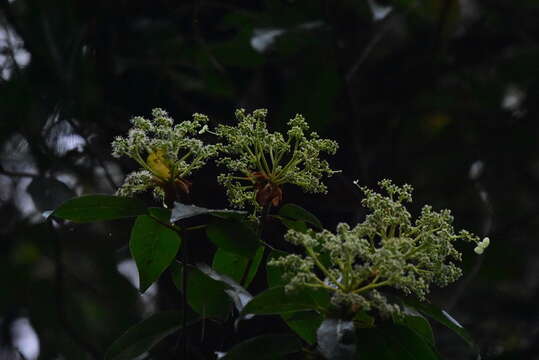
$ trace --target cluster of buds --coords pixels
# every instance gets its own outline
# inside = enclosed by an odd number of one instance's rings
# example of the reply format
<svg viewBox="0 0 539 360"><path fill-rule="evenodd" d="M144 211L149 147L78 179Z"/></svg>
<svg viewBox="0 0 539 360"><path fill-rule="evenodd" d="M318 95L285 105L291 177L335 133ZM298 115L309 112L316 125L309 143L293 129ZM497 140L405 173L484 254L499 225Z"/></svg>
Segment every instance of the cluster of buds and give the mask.
<svg viewBox="0 0 539 360"><path fill-rule="evenodd" d="M184 121L175 125L173 120L163 109L154 109L150 120L137 116L131 120L133 127L129 130L128 137L116 137L112 144L114 157L128 156L133 159L143 168L128 175L116 194L123 196L131 196L139 192L153 190L155 196L164 200L167 206L186 197L190 191L191 183L187 178L195 171L205 165L208 159L217 155L217 149L215 145L204 144L201 140L196 138L197 134L209 120L204 114L194 114L192 121Z"/></svg>
<svg viewBox="0 0 539 360"><path fill-rule="evenodd" d="M219 176L218 181L225 186L231 205L242 209L247 203L258 209L269 206L278 206L283 198L283 184L293 184L310 193L324 193L328 190L321 180L324 175L329 176L336 172L330 168L328 162L319 158L321 153L334 154L339 146L336 142L328 139L321 139L315 131L306 136L309 127L303 116L297 115L288 122L289 128L286 139L280 132L268 132L265 120L267 113L265 109L254 110L251 114L242 109L235 112L237 122L236 126L220 125L216 128L216 133L224 142L218 145L223 155L216 162L226 167L230 171Z"/></svg>
<svg viewBox="0 0 539 360"><path fill-rule="evenodd" d="M118 137L112 142L114 157L127 156L134 159L143 169L129 174L118 192L119 196L131 196L136 193L151 190L168 205L180 200L190 192L191 183L187 178L196 170L204 166L209 159L221 154L216 163L224 166L229 171L218 176L218 181L225 187L232 206L243 208L246 204L252 205L255 211L268 206L277 206L282 202L283 194L282 186L287 183L294 184L311 193L326 193L326 187L321 180L322 176L335 173L326 161L319 158L322 151L334 155L338 146L334 140L322 139L313 131L308 137L304 134L309 128L302 115L297 115L287 123L290 127L286 138L279 132L270 133L266 128L265 119L267 111L263 109L255 110L252 114L248 114L242 109L236 111L237 126L219 125L213 133L208 126L209 118L201 114L194 114L192 121L184 121L176 125L164 110L154 109L152 113L153 118L149 120L139 116L131 120L133 126L126 137ZM213 145L206 144L196 137L205 133L214 134L224 142Z"/></svg>
<svg viewBox="0 0 539 360"><path fill-rule="evenodd" d="M452 225L453 219L449 210L434 211L431 206L424 206L419 217L414 222L404 203L412 201L412 189L411 185L397 186L387 179L378 183L387 195L381 194L365 187L360 187L365 196L361 204L370 211L364 221L352 228L344 223L339 224L335 234L327 230L302 232L290 230L284 239L305 249L305 256L293 254L281 257L270 261L270 265L282 267L289 282L286 288L289 292L301 287L323 288L331 293L333 303L337 306L344 306L349 309L367 311L375 309L384 317L400 311L398 305L389 303L385 296L377 290L384 287L391 287L409 295L413 294L423 301L429 292L431 284L445 286L457 280L462 274L461 269L455 264L461 260L461 253L454 248L455 241L461 240L476 243L481 252L489 243L488 239L482 241L470 232L463 230L456 233Z"/></svg>

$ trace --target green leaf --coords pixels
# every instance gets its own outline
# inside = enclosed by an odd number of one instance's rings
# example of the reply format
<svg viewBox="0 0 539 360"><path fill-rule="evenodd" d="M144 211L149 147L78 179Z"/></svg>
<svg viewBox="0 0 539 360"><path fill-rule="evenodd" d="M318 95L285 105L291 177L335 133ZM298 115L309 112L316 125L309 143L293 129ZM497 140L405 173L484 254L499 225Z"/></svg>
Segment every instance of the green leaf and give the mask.
<svg viewBox="0 0 539 360"><path fill-rule="evenodd" d="M306 233L309 228L305 222L304 221L296 220L292 220L281 216L277 216L273 215L272 217L273 217L279 220L289 229L291 229L299 232Z"/></svg>
<svg viewBox="0 0 539 360"><path fill-rule="evenodd" d="M234 280L227 276L219 273L207 265L202 263L198 263L196 268L212 279L220 282L226 285L227 289L223 290L232 300L238 311L241 312L246 304L250 301L253 297L248 291Z"/></svg>
<svg viewBox="0 0 539 360"><path fill-rule="evenodd" d="M414 309L405 305L404 310L403 318L399 319L399 323L407 327L423 338L428 344L434 347L435 345L435 341L433 333L432 328L430 324L426 318Z"/></svg>
<svg viewBox="0 0 539 360"><path fill-rule="evenodd" d="M357 360L438 360L440 359L433 348L420 336L410 329L401 325L393 325L363 329L356 330L357 350Z"/></svg>
<svg viewBox="0 0 539 360"><path fill-rule="evenodd" d="M245 257L226 251L222 249L218 249L215 253L213 258L212 267L215 270L220 273L228 276L237 282L240 282L247 264L249 260Z"/></svg>
<svg viewBox="0 0 539 360"><path fill-rule="evenodd" d="M323 320L323 316L315 311L300 311L302 312L286 313L280 315L283 319L292 330L307 342L313 346L316 342L316 334L317 330L320 326Z"/></svg>
<svg viewBox="0 0 539 360"><path fill-rule="evenodd" d="M171 210L159 207L151 207L149 208L148 209L148 214L156 218L160 221L167 224L170 224Z"/></svg>
<svg viewBox="0 0 539 360"><path fill-rule="evenodd" d="M176 232L162 225L147 215L142 215L137 218L131 232L131 236L129 245L132 256L136 262L139 273L140 284L139 289L143 293L152 283L156 281L161 274L171 263L178 252L182 240Z"/></svg>
<svg viewBox="0 0 539 360"><path fill-rule="evenodd" d="M476 351L477 351L477 347L471 336L467 330L445 311L432 304L422 303L414 299L404 299L405 303L418 311L424 315L435 320L450 329L463 339L466 343Z"/></svg>
<svg viewBox="0 0 539 360"><path fill-rule="evenodd" d="M105 356L105 360L131 360L148 351L166 337L180 329L182 325L182 311L168 311L156 314L131 327L122 335L118 339L114 341L108 349ZM189 315L186 320L189 325L197 321L193 315Z"/></svg>
<svg viewBox="0 0 539 360"><path fill-rule="evenodd" d="M134 217L140 215L146 214L146 207L144 203L135 199L104 195L87 195L71 199L61 205L54 211L52 215L62 219L69 220L80 223L97 221L110 220L129 217Z"/></svg>
<svg viewBox="0 0 539 360"><path fill-rule="evenodd" d="M275 334L268 335L263 335L247 340L232 348L221 360L247 360L258 359L262 360L269 359L294 353L301 351L302 347L301 341L296 337L291 335Z"/></svg>
<svg viewBox="0 0 539 360"><path fill-rule="evenodd" d="M248 287L256 275L258 271L261 262L264 255L265 249L262 245L261 247L259 247L254 256L252 259L251 265L248 270L248 273L246 277L244 287Z"/></svg>
<svg viewBox="0 0 539 360"><path fill-rule="evenodd" d="M204 318L218 318L226 321L232 308L232 301L225 292L227 285L222 282L214 280L196 268L188 268L186 289L187 293L187 300L192 309L194 310Z"/></svg>
<svg viewBox="0 0 539 360"><path fill-rule="evenodd" d="M174 206L171 214L170 221L175 222L184 219L200 215L208 214L213 215L219 216L234 215L240 215L244 216L247 212L243 211L224 209L210 209L193 205L188 205L178 202L174 202Z"/></svg>
<svg viewBox="0 0 539 360"><path fill-rule="evenodd" d="M323 229L322 223L320 221L315 215L301 207L295 204L288 203L282 206L278 213L280 216L294 220L304 221L302 222L308 223L320 230Z"/></svg>
<svg viewBox="0 0 539 360"><path fill-rule="evenodd" d="M244 257L250 258L254 256L260 245L256 233L245 222L233 221L217 220L211 224L206 229L206 233L208 237L215 245L221 249Z"/></svg>
<svg viewBox="0 0 539 360"><path fill-rule="evenodd" d="M316 296L311 296L310 292L304 291L291 292L287 293L282 286L276 286L278 287L269 288L258 295L246 305L242 313L247 314L256 314L261 315L280 314L301 311L319 309L321 306Z"/></svg>
<svg viewBox="0 0 539 360"><path fill-rule="evenodd" d="M214 255L212 267L218 272L231 278L239 283L242 279L249 263L249 259L245 257L220 249L218 249ZM248 270L249 272L246 277L244 286L246 287L250 284L257 272L264 253L264 247L259 247L255 254Z"/></svg>

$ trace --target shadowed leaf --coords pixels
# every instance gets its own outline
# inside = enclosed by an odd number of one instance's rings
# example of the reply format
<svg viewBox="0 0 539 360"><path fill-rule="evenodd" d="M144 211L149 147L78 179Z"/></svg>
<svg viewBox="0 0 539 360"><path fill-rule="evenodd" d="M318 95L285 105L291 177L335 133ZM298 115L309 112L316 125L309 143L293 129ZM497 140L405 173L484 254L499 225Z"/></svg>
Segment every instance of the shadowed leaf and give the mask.
<svg viewBox="0 0 539 360"><path fill-rule="evenodd" d="M88 222L110 220L129 217L133 217L145 214L147 210L144 203L135 199L106 195L87 195L71 199L61 205L54 211L52 215L66 220L70 220L76 222Z"/></svg>

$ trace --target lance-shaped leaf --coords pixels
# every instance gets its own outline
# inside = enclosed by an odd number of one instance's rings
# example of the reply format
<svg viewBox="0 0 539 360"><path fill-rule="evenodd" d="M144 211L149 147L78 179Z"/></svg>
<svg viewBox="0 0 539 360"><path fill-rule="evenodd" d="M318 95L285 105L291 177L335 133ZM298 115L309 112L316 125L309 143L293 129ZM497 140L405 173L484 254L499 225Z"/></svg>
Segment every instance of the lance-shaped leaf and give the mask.
<svg viewBox="0 0 539 360"><path fill-rule="evenodd" d="M178 202L174 202L174 206L172 210L170 221L173 222L192 217L207 214L222 217L226 217L227 215L236 216L244 216L247 212L243 211L224 209L210 209L193 205L188 205Z"/></svg>
<svg viewBox="0 0 539 360"><path fill-rule="evenodd" d="M187 270L187 283L186 290L187 300L192 309L194 310L204 318L215 318L223 320L227 319L232 309L231 299L226 292L228 286L224 283L213 279L198 269L189 267ZM182 277L183 268L181 271L176 273L176 276ZM181 280L177 282L180 288L182 288Z"/></svg>
<svg viewBox="0 0 539 360"><path fill-rule="evenodd" d="M432 304L422 303L414 299L405 299L404 302L409 306L415 309L424 315L436 321L450 329L463 339L474 351L478 351L477 345L476 345L468 331L457 321L450 315L445 311Z"/></svg>
<svg viewBox="0 0 539 360"><path fill-rule="evenodd" d="M138 268L140 281L140 291L144 292L152 283L156 281L161 274L171 263L178 252L181 242L180 236L174 231L163 225L147 215L142 215L137 218L131 232L131 236L129 244L130 250Z"/></svg>
<svg viewBox="0 0 539 360"><path fill-rule="evenodd" d="M63 219L81 223L88 222L110 220L129 217L134 217L140 215L146 214L146 207L144 203L135 199L104 195L87 195L71 199L59 206L51 215Z"/></svg>
<svg viewBox="0 0 539 360"><path fill-rule="evenodd" d="M286 292L283 286L277 286L264 291L251 300L245 307L242 313L247 314L253 314L264 315L290 313L292 312L322 309L326 301L323 291L311 290L303 290L292 292ZM327 302L329 302L329 296L327 296ZM323 303L319 299L324 298Z"/></svg>
<svg viewBox="0 0 539 360"><path fill-rule="evenodd" d="M305 209L295 204L288 203L282 206L278 213L282 217L310 224L317 228L321 230L323 228L322 224L318 218L313 214Z"/></svg>
<svg viewBox="0 0 539 360"><path fill-rule="evenodd" d="M435 343L433 332L429 322L424 316L413 308L403 305L404 310L401 318L397 319L397 322L407 327L423 338L427 343L434 347Z"/></svg>
<svg viewBox="0 0 539 360"><path fill-rule="evenodd" d="M316 342L317 329L321 326L323 320L323 315L315 311L300 311L302 312L286 313L280 315L290 328L304 340L313 346Z"/></svg>
<svg viewBox="0 0 539 360"><path fill-rule="evenodd" d="M226 285L228 288L223 291L230 296L238 312L241 312L247 303L251 301L253 297L247 290L235 281L229 277L225 275L219 273L204 263L197 264L197 268L207 276L216 281L218 281Z"/></svg>
<svg viewBox="0 0 539 360"><path fill-rule="evenodd" d="M248 258L226 251L222 249L218 249L214 255L212 267L219 273L227 276L239 283L243 279L245 271L249 271L245 278L244 286L247 287L251 283L257 272L264 253L264 247L259 247L250 263Z"/></svg>

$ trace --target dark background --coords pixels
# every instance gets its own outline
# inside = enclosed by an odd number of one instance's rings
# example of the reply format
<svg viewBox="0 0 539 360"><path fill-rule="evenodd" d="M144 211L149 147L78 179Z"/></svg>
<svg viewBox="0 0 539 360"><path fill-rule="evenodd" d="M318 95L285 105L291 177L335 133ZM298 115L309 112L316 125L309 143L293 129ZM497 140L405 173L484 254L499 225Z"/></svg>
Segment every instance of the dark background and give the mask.
<svg viewBox="0 0 539 360"><path fill-rule="evenodd" d="M482 257L475 256L469 247L463 248L465 277L450 287L433 292L432 301L447 308L471 332L481 346L484 359L539 359L539 243L537 238L539 187L539 0L380 0L152 1L57 1L1 0L0 7L0 359L18 359L10 345L17 345L27 359L42 359L97 359L111 342L133 323L160 309L173 307L180 295L167 288L168 277L142 298L124 274L134 274L127 246L131 220L55 228L40 215L72 194L113 193L125 174L135 168L134 162L110 157L110 140L128 129L130 116L148 115L153 107L164 107L178 121L189 119L193 111L208 114L214 123L232 123L235 108L269 108L268 124L272 130L283 130L287 120L297 113L304 114L314 130L339 142L342 148L330 162L343 171L329 180L327 196L307 196L292 187L285 188L285 202L295 202L318 214L327 228L333 229L339 220L354 223L361 219L360 194L351 181L371 186L384 177L415 186L415 212L424 203L453 210L456 226L491 238L491 246ZM215 180L216 170L210 167L193 177L193 202L203 206L226 206L225 197ZM449 360L467 357L459 338L435 327L439 349Z"/></svg>

